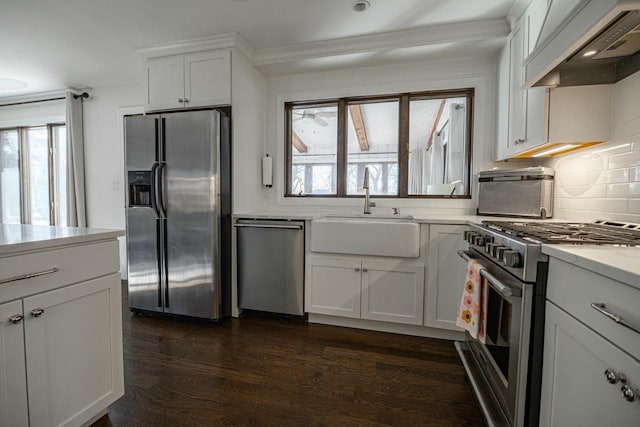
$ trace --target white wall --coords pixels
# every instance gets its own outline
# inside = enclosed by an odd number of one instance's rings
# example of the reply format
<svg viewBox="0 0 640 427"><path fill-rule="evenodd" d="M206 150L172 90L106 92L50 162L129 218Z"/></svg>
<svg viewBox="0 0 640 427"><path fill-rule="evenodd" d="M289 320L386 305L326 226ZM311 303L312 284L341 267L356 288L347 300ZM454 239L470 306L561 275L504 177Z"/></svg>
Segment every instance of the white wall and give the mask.
<svg viewBox="0 0 640 427"><path fill-rule="evenodd" d="M266 80L256 69L255 71L248 59L238 50L233 50L232 55L232 100L233 146L232 150L233 164L233 213L263 210L264 206L261 182L261 160L265 137Z"/></svg>
<svg viewBox="0 0 640 427"><path fill-rule="evenodd" d="M612 93L612 136L609 142L602 144L564 156L548 160L546 165L556 169L555 202L554 217L577 221L591 221L597 219L604 219L640 223L640 109L637 104L640 97L640 71L614 85Z"/></svg>
<svg viewBox="0 0 640 427"><path fill-rule="evenodd" d="M96 228L125 229L125 216L124 205L125 201L124 176L124 152L122 131L118 110L123 107L142 105L144 100L143 87L139 85L128 86L97 88L91 91L91 97L84 101L85 170L86 182L88 227ZM126 248L124 238L120 238L121 266L123 277L126 273Z"/></svg>
<svg viewBox="0 0 640 427"><path fill-rule="evenodd" d="M274 156L274 188L263 189L266 199L265 207L269 210L317 211L322 210L359 210L362 206L362 199L338 199L284 198L284 102L301 100L333 98L338 97L473 87L475 91L473 144L473 173L493 166L491 160L494 147L495 124L496 58L492 57L422 62L294 75L274 76L267 79L267 139L264 151ZM451 213L473 213L477 207L475 182L472 186L473 200L419 199L377 199L378 206L374 211L391 213L391 207L401 207L406 212L446 210Z"/></svg>
<svg viewBox="0 0 640 427"><path fill-rule="evenodd" d="M65 100L50 101L0 107L0 128L19 126L35 126L65 121L66 113L66 107Z"/></svg>

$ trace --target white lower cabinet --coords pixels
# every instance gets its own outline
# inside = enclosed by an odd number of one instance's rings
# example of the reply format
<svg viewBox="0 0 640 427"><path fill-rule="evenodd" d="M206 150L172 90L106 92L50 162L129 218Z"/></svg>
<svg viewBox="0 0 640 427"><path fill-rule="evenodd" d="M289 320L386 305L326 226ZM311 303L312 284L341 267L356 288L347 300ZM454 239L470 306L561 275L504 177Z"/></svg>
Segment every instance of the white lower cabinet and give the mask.
<svg viewBox="0 0 640 427"><path fill-rule="evenodd" d="M326 259L314 260L310 263L311 272L310 277L310 284L307 294L306 312L333 315L356 318L360 318L360 303L361 285L360 262Z"/></svg>
<svg viewBox="0 0 640 427"><path fill-rule="evenodd" d="M0 326L0 426L11 426L20 427L29 425L27 398L27 387L25 363L25 355L22 301L18 300L0 305L0 318L2 322Z"/></svg>
<svg viewBox="0 0 640 427"><path fill-rule="evenodd" d="M422 325L424 292L424 264L405 264L399 260L398 262L374 262L358 260L345 260L314 258L308 263L311 270L307 291L306 312L313 313L418 325Z"/></svg>
<svg viewBox="0 0 640 427"><path fill-rule="evenodd" d="M424 302L424 265L408 265L374 262L362 262L362 285L361 318L366 319L418 325L422 325Z"/></svg>
<svg viewBox="0 0 640 427"><path fill-rule="evenodd" d="M26 358L26 373L28 388L29 415L31 426L54 426L82 424L123 394L123 387L121 379L122 365L122 348L120 312L121 289L119 273L29 297L23 300L25 317L24 327Z"/></svg>
<svg viewBox="0 0 640 427"><path fill-rule="evenodd" d="M611 375L618 377L623 373L627 380L627 384L637 396L640 387L640 363L552 303L546 302L546 315L540 421L540 426L573 426L590 427L609 426L624 427L638 426L640 418L640 402L637 397L631 402L623 397L621 389L625 384L619 381L614 384L610 383L605 376L605 370L611 370Z"/></svg>
<svg viewBox="0 0 640 427"><path fill-rule="evenodd" d="M466 273L467 263L458 255L457 250L467 250L468 245L463 238L463 232L469 229L467 225L431 225L429 230L427 288L427 304L425 314L425 325L430 327L447 329L460 331L462 329L456 326L456 317Z"/></svg>

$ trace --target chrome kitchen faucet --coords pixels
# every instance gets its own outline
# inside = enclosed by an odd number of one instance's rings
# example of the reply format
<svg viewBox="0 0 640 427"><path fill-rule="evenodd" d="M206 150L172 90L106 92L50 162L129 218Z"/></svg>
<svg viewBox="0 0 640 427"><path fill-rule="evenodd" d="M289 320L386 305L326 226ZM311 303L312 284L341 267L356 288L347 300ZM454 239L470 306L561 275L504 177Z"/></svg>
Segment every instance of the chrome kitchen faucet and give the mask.
<svg viewBox="0 0 640 427"><path fill-rule="evenodd" d="M371 208L376 206L375 202L372 202L370 199L369 172L368 167L365 167L363 183L363 189L365 189L364 214L371 214Z"/></svg>

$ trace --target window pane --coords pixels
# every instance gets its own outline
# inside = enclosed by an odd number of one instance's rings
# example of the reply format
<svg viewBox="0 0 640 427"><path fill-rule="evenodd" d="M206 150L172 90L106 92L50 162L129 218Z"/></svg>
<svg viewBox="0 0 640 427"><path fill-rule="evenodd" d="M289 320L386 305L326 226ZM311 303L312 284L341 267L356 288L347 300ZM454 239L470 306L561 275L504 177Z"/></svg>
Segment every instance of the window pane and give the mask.
<svg viewBox="0 0 640 427"><path fill-rule="evenodd" d="M49 178L48 133L46 127L38 127L36 128L28 128L26 131L27 142L29 154L29 187L31 218L31 224L42 225L50 225L49 196Z"/></svg>
<svg viewBox="0 0 640 427"><path fill-rule="evenodd" d="M292 108L291 151L292 155L291 194L295 195L310 194L336 194L337 134L337 103L314 106L296 106Z"/></svg>
<svg viewBox="0 0 640 427"><path fill-rule="evenodd" d="M455 98L416 100L410 100L409 159L408 195L464 195L469 193L465 186L467 167L467 97Z"/></svg>
<svg viewBox="0 0 640 427"><path fill-rule="evenodd" d="M19 160L20 158L18 136L18 130L7 130L5 131L0 131L0 186L0 222L18 224L21 222L20 177Z"/></svg>
<svg viewBox="0 0 640 427"><path fill-rule="evenodd" d="M55 202L55 224L64 226L68 225L67 206L68 165L67 164L67 147L66 126L55 126L52 128L54 153L54 190L55 194L54 198Z"/></svg>
<svg viewBox="0 0 640 427"><path fill-rule="evenodd" d="M398 101L384 101L382 102L360 103L351 103L348 107L348 143L347 166L347 194L364 194L363 183L365 168L369 167L370 183L370 194L385 195L396 195L398 191L398 181L397 177L398 157L399 105Z"/></svg>

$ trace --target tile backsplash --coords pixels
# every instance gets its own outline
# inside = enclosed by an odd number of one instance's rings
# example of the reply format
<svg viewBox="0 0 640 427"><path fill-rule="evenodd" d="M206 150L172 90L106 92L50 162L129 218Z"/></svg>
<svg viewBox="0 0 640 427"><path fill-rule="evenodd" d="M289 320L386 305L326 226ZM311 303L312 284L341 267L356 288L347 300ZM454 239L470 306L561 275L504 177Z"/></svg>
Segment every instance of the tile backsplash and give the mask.
<svg viewBox="0 0 640 427"><path fill-rule="evenodd" d="M614 85L612 108L612 136L611 141L560 157L548 159L543 165L554 168L556 172L554 217L562 219L581 221L591 221L595 219L602 219L640 223L640 109L637 101L640 97L640 71Z"/></svg>

